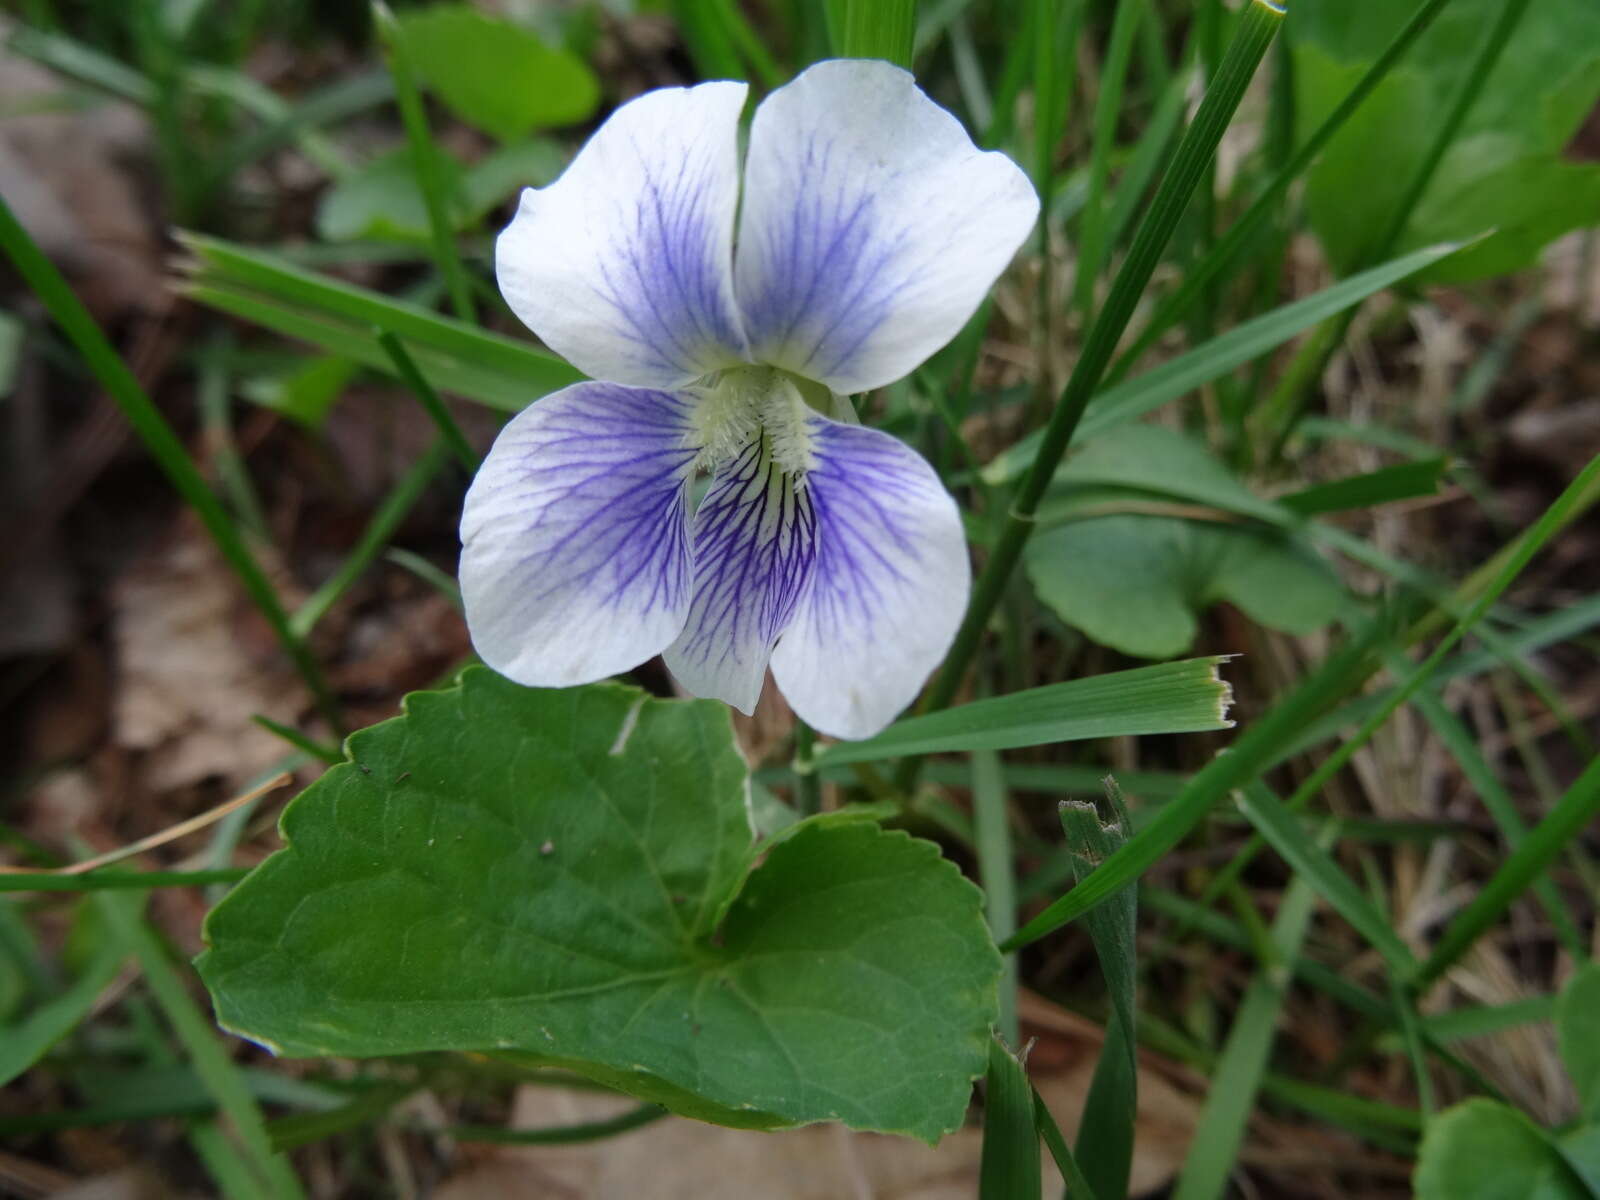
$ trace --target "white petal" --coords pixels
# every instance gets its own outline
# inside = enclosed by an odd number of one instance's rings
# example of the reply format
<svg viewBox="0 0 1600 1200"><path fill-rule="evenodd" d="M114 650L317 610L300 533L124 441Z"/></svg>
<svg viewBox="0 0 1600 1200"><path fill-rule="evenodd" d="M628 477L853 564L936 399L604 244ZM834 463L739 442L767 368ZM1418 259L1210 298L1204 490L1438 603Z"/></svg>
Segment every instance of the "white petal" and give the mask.
<svg viewBox="0 0 1600 1200"><path fill-rule="evenodd" d="M585 382L558 391L524 410L503 429L468 491L462 522L461 589L473 645L486 664L519 683L532 686L565 686L591 682L636 666L660 651L679 634L689 609L691 575L686 493L695 451L689 446L690 400L668 393Z"/></svg>
<svg viewBox="0 0 1600 1200"><path fill-rule="evenodd" d="M967 604L971 570L957 506L927 462L890 434L812 417L815 466L807 475L807 489L815 516L818 547L811 585L771 658L775 680L795 712L819 730L836 737L858 739L878 733L910 702L948 649Z"/></svg>
<svg viewBox="0 0 1600 1200"><path fill-rule="evenodd" d="M826 384L839 394L863 391L900 379L956 335L1025 238L1037 215L1038 200L1023 171L1002 154L978 152L957 120L922 93L909 73L880 61L838 60L819 63L770 95L758 108L751 127L735 272L740 309L753 358Z"/></svg>
<svg viewBox="0 0 1600 1200"><path fill-rule="evenodd" d="M664 652L664 661L678 681L694 695L721 699L747 714L755 710L774 643L787 625L809 579L816 550L811 503L790 477L775 467L761 439L751 443L737 459L720 469L694 517L694 604L680 638Z"/></svg>
<svg viewBox="0 0 1600 1200"><path fill-rule="evenodd" d="M654 90L618 108L590 139L560 178L544 189L524 191L517 215L496 243L496 269L501 290L512 309L551 348L591 377L645 387L672 388L742 359L745 344L733 298L731 272L734 219L738 201L737 132L747 88L744 83L716 82L693 87Z"/></svg>

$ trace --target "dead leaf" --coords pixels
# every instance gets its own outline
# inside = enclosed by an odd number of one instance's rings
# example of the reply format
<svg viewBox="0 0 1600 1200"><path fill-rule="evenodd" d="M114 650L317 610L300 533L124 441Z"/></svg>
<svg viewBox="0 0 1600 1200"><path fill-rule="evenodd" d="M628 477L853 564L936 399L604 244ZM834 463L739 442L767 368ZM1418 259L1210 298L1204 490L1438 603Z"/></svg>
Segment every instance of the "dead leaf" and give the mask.
<svg viewBox="0 0 1600 1200"><path fill-rule="evenodd" d="M146 752L146 784L156 790L175 788L217 776L237 787L284 756L284 743L250 720L257 713L293 726L309 702L304 688L282 658L271 636L213 547L192 521L185 517L173 542L144 559L115 582L112 593L116 671L112 737L120 747Z"/></svg>
<svg viewBox="0 0 1600 1200"><path fill-rule="evenodd" d="M102 100L87 108L26 111L59 98L71 88L57 75L29 60L0 48L0 107L13 114L0 123L0 193L42 248L73 277L88 305L102 318L131 309L145 309L159 301L163 291L157 228L139 203L135 161L146 157L146 123L138 110L128 103ZM0 21L0 44L9 39L12 23Z"/></svg>

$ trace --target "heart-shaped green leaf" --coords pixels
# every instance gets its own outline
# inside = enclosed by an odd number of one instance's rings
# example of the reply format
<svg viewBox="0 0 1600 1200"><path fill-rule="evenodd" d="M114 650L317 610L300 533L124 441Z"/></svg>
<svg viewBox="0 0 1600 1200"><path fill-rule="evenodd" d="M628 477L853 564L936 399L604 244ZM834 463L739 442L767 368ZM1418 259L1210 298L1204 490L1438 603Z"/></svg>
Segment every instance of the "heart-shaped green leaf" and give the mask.
<svg viewBox="0 0 1600 1200"><path fill-rule="evenodd" d="M1585 1114L1589 1120L1600 1124L1600 964L1590 963L1578 970L1563 988L1557 1009L1557 1028L1562 1058L1576 1089Z"/></svg>
<svg viewBox="0 0 1600 1200"><path fill-rule="evenodd" d="M702 1119L763 1127L829 1120L932 1140L961 1122L995 1012L999 959L983 924L980 894L933 845L864 821L815 818L789 830L756 860L746 811L747 775L722 704L648 699L635 689L609 684L557 691L524 689L477 668L454 690L410 696L404 716L352 736L349 763L333 769L288 807L281 826L287 843L211 913L199 967L224 1026L286 1054L364 1056L453 1049L531 1054Z"/></svg>
<svg viewBox="0 0 1600 1200"><path fill-rule="evenodd" d="M1571 1147L1561 1146L1519 1111L1495 1101L1477 1097L1451 1108L1429 1121L1421 1146L1414 1181L1417 1200L1586 1200Z"/></svg>

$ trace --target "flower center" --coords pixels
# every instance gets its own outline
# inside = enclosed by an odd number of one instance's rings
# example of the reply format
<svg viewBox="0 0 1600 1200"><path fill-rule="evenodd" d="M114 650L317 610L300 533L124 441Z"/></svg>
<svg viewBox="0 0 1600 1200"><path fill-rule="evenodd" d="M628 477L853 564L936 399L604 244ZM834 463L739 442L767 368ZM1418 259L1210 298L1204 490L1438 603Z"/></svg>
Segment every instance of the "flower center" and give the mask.
<svg viewBox="0 0 1600 1200"><path fill-rule="evenodd" d="M820 391L822 403L833 403L832 394L814 384L772 367L753 366L727 369L706 377L693 389L700 397L694 413L694 440L699 449L695 466L709 471L736 458L754 441L761 439L764 451L781 470L801 484L807 471L814 465L808 421L813 412L809 394Z"/></svg>

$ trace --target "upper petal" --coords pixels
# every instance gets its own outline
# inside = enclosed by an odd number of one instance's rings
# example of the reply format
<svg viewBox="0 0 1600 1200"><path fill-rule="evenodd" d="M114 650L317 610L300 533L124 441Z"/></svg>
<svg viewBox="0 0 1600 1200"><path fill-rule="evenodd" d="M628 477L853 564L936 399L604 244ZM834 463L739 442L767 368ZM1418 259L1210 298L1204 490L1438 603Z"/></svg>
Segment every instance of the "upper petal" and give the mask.
<svg viewBox="0 0 1600 1200"><path fill-rule="evenodd" d="M559 179L544 189L524 191L517 215L496 243L496 270L501 289L512 310L549 346L591 377L639 386L671 388L742 359L745 345L734 302L731 275L734 218L738 202L737 132L747 88L744 83L718 82L649 92L618 108L589 140Z"/></svg>
<svg viewBox="0 0 1600 1200"><path fill-rule="evenodd" d="M519 683L534 686L566 686L594 681L633 667L659 652L679 634L689 609L690 583L686 489L696 451L689 445L690 401L673 394L588 382L565 388L525 409L502 430L467 493L462 523L461 589L473 645L486 664Z"/></svg>
<svg viewBox="0 0 1600 1200"><path fill-rule="evenodd" d="M721 699L749 715L759 699L772 647L788 624L809 581L816 548L814 521L808 493L774 463L764 434L759 436L733 461L720 468L694 518L694 594L691 612L679 638L664 652L664 661L678 681L694 695Z"/></svg>
<svg viewBox="0 0 1600 1200"><path fill-rule="evenodd" d="M774 364L848 394L882 386L906 375L957 333L1026 236L1038 212L1037 196L1023 172L1002 154L979 152L957 120L925 96L909 73L882 61L836 60L816 64L762 101L750 132L735 274L741 314L754 361Z"/></svg>
<svg viewBox="0 0 1600 1200"><path fill-rule="evenodd" d="M816 521L818 549L810 586L770 658L776 682L795 712L823 733L855 740L876 734L909 704L949 647L967 604L970 569L958 508L928 463L903 443L884 432L813 417L814 468L807 474L807 489Z"/></svg>

